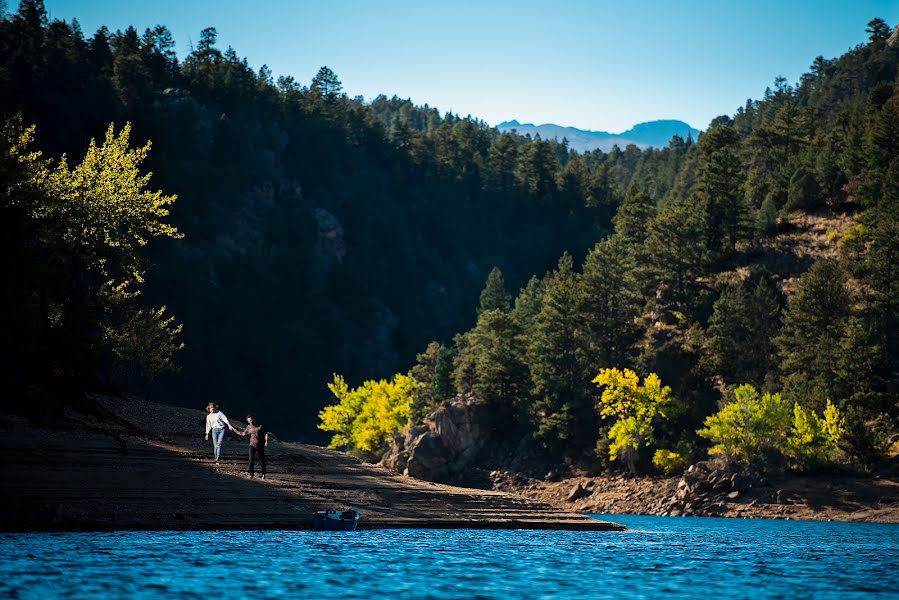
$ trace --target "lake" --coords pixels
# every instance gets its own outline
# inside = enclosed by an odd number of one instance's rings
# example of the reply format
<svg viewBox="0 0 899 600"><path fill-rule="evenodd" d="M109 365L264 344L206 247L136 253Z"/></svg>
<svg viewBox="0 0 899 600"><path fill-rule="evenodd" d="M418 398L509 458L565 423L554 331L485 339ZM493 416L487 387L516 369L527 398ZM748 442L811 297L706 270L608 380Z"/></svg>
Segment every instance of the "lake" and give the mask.
<svg viewBox="0 0 899 600"><path fill-rule="evenodd" d="M469 530L389 530L334 533L270 531L0 534L0 596L27 598L67 597L194 598L297 597L322 598L485 598L684 597L689 596L846 598L866 596L899 597L899 525L883 524L624 516L603 516L631 527L629 532L499 531Z"/></svg>

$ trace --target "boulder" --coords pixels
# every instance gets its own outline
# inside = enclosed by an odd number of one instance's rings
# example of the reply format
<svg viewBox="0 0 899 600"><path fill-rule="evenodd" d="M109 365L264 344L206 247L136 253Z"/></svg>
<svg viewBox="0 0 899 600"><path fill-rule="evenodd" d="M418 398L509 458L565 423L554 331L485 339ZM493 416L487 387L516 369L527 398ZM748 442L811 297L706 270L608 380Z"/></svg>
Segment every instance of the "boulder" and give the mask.
<svg viewBox="0 0 899 600"><path fill-rule="evenodd" d="M402 445L402 440L395 439L391 447L383 456L380 462L386 468L402 473L406 468L408 462L409 454Z"/></svg>
<svg viewBox="0 0 899 600"><path fill-rule="evenodd" d="M731 488L736 491L743 492L748 491L752 486L753 482L752 478L744 474L736 473L730 479Z"/></svg>
<svg viewBox="0 0 899 600"><path fill-rule="evenodd" d="M428 428L439 436L446 447L461 455L470 452L480 444L482 434L480 424L484 416L480 408L471 400L462 400L454 401L448 405L437 409L426 417L425 422Z"/></svg>
<svg viewBox="0 0 899 600"><path fill-rule="evenodd" d="M584 497L590 496L592 494L592 490L588 490L581 482L578 482L570 491L567 497L568 502L573 502Z"/></svg>
<svg viewBox="0 0 899 600"><path fill-rule="evenodd" d="M716 478L712 482L712 489L716 491L722 491L727 489L731 489L731 480L725 476L721 476Z"/></svg>
<svg viewBox="0 0 899 600"><path fill-rule="evenodd" d="M458 397L448 404L436 409L425 417L423 423L409 428L404 437L395 439L391 448L380 461L383 466L397 470L415 478L433 481L444 479L461 472L479 452L483 444L483 428L481 424L487 420L483 407L476 402L472 395Z"/></svg>
<svg viewBox="0 0 899 600"><path fill-rule="evenodd" d="M430 430L417 437L410 451L404 474L413 477L421 479L433 479L442 475L449 461L446 448L440 437Z"/></svg>

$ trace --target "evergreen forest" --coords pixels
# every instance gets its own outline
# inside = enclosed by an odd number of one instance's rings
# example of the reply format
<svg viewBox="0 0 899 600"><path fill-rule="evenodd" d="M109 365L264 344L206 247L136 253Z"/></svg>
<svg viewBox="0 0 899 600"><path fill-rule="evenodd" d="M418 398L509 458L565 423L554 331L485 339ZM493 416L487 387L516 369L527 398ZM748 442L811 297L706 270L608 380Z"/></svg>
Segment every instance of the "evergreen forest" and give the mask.
<svg viewBox="0 0 899 600"><path fill-rule="evenodd" d="M207 402L268 415L283 436L326 442L375 460L409 427L461 395L482 405L495 446L517 448L524 438L547 460L599 464L602 469L670 473L713 452L747 462L778 461L801 470L839 462L868 468L887 454L899 424L899 46L889 24L877 18L868 23L868 41L835 58L817 57L796 83L777 77L759 98L713 120L697 140L674 137L664 149L625 148L579 154L562 143L500 132L484 123L394 97L348 98L336 73L323 66L309 83L250 68L234 49L219 47L215 28L204 29L191 53L179 60L166 27L84 33L76 22L50 21L41 0L26 0L0 20L0 198L2 383L6 401L24 403L86 389L126 391L168 403L199 407Z"/></svg>

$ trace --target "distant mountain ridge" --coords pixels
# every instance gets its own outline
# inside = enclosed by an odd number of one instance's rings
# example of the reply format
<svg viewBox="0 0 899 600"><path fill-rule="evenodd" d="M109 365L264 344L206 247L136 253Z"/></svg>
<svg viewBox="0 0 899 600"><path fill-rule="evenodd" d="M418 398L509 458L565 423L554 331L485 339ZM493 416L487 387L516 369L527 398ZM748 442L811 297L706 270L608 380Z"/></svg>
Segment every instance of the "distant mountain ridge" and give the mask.
<svg viewBox="0 0 899 600"><path fill-rule="evenodd" d="M680 120L658 120L640 123L628 130L619 134L600 131L592 131L550 124L535 125L530 123L521 124L516 120L501 122L497 127L500 132L515 131L521 135L539 135L543 139L568 140L569 147L580 152L587 152L598 149L608 153L615 144L623 150L628 144L633 144L642 149L650 147L658 148L667 146L674 134L686 138L689 134L695 140L701 131Z"/></svg>

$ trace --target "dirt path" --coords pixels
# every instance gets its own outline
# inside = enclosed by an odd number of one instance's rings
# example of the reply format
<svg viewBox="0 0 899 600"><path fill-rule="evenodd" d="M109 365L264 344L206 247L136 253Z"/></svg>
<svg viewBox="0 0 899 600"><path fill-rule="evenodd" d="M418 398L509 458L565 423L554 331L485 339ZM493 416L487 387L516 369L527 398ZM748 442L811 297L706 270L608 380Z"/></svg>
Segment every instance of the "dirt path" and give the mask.
<svg viewBox="0 0 899 600"><path fill-rule="evenodd" d="M225 441L220 466L212 462L211 443L202 440L204 414L198 411L114 398L96 397L100 413L81 414L70 410L61 421L37 427L10 415L0 420L0 482L4 492L0 501L0 530L207 529L301 529L308 528L313 510L355 506L361 513L360 528L424 527L429 528L456 528L618 530L623 527L509 493L458 488L411 479L344 454L319 447L275 441L268 448L269 476L265 481L246 477L246 441L233 435Z"/></svg>

